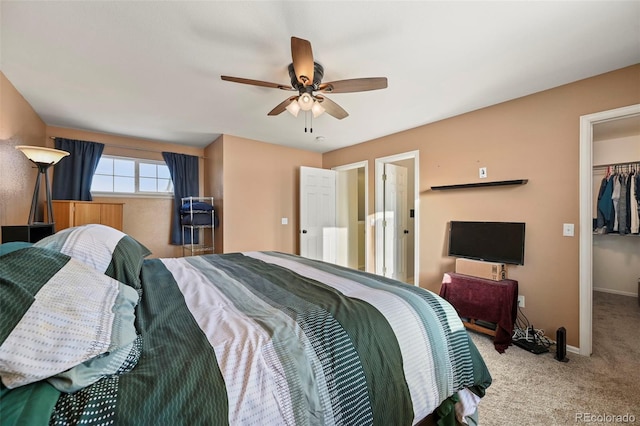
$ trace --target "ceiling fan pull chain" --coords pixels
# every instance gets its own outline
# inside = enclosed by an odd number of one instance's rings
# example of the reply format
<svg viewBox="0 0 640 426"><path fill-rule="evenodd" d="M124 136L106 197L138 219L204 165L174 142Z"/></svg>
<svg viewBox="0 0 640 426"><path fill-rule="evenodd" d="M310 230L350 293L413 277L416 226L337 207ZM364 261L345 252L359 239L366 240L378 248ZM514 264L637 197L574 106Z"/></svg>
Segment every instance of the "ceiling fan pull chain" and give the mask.
<svg viewBox="0 0 640 426"><path fill-rule="evenodd" d="M307 118L308 116L306 110L305 112L305 134L307 131Z"/></svg>

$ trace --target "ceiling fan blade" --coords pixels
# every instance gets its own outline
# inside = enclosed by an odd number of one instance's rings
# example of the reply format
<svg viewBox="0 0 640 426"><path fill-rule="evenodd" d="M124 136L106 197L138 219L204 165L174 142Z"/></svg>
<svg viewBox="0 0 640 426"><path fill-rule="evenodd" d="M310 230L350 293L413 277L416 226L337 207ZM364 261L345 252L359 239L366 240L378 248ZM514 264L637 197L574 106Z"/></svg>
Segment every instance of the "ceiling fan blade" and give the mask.
<svg viewBox="0 0 640 426"><path fill-rule="evenodd" d="M346 118L349 114L341 107L336 103L325 97L316 94L316 100L320 101L320 105L325 109L325 112L338 119L342 119Z"/></svg>
<svg viewBox="0 0 640 426"><path fill-rule="evenodd" d="M289 98L282 102L273 109L268 113L269 116L273 116L278 115L286 110L286 108L289 104L297 99L297 95Z"/></svg>
<svg viewBox="0 0 640 426"><path fill-rule="evenodd" d="M319 86L319 90L326 93L341 93L358 92L382 89L387 88L387 77L375 77L373 78L363 78L342 80L324 83Z"/></svg>
<svg viewBox="0 0 640 426"><path fill-rule="evenodd" d="M297 79L299 83L305 86L313 85L314 75L314 60L311 45L309 41L295 37L291 37L291 44L292 60Z"/></svg>
<svg viewBox="0 0 640 426"><path fill-rule="evenodd" d="M228 76L221 76L221 80L227 81L245 84L264 87L273 88L284 90L296 90L291 87L287 85L268 82L257 80L248 79Z"/></svg>

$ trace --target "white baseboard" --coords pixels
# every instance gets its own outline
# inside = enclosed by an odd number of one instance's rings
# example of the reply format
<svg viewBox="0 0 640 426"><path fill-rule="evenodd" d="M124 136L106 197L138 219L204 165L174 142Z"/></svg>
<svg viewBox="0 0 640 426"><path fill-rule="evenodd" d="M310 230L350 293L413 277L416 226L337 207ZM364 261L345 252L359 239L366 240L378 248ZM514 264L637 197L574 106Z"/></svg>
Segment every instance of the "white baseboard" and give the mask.
<svg viewBox="0 0 640 426"><path fill-rule="evenodd" d="M580 350L578 347L570 346L572 345L567 345L566 348L567 352L573 353L579 355L580 355Z"/></svg>
<svg viewBox="0 0 640 426"><path fill-rule="evenodd" d="M593 287L593 291L597 291L607 293L620 295L634 297L638 297L637 293L614 290L605 288Z"/></svg>

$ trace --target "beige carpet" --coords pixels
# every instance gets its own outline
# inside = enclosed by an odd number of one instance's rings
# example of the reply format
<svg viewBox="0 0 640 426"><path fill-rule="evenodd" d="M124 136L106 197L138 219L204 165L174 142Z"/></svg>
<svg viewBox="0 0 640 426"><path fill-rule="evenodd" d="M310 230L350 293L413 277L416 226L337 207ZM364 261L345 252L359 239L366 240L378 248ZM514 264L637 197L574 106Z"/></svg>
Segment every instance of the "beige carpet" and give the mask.
<svg viewBox="0 0 640 426"><path fill-rule="evenodd" d="M589 425L634 424L640 425L640 309L637 298L598 292L594 292L593 313L593 353L590 358L568 352L569 363L562 363L555 360L555 346L548 354L536 355L511 345L503 355L495 351L489 337L475 332L469 333L483 356L493 377L493 382L479 406L479 418L481 426L524 425ZM632 423L623 421L625 416L636 420ZM555 340L555 330L546 332Z"/></svg>

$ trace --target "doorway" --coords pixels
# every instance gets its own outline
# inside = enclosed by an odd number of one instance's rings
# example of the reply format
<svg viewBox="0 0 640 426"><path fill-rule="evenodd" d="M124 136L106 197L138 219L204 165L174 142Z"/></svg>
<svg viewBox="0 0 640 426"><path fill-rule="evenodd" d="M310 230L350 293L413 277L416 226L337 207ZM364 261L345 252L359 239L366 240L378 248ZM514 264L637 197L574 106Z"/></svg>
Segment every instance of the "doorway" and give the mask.
<svg viewBox="0 0 640 426"><path fill-rule="evenodd" d="M337 173L336 180L336 227L338 235L337 254L337 264L364 271L368 269L368 260L369 234L365 221L368 215L368 161L364 161L331 168Z"/></svg>
<svg viewBox="0 0 640 426"><path fill-rule="evenodd" d="M579 307L580 339L579 355L591 356L592 350L593 306L593 197L592 189L593 169L593 127L599 123L633 116L640 115L640 104L591 114L580 117L580 235L579 264L580 309Z"/></svg>
<svg viewBox="0 0 640 426"><path fill-rule="evenodd" d="M377 274L400 280L411 284L418 285L419 270L419 246L418 242L419 228L419 197L418 183L419 179L419 151L409 152L381 158L375 159L375 270Z"/></svg>

